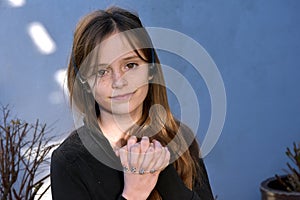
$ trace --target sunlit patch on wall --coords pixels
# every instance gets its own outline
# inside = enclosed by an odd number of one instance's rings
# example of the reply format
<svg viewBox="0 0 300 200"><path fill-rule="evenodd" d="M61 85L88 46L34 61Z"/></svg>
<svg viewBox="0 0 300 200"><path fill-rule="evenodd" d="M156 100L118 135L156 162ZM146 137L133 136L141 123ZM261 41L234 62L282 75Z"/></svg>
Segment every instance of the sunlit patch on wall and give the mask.
<svg viewBox="0 0 300 200"><path fill-rule="evenodd" d="M67 75L66 77L67 70L65 69L60 69L56 71L54 75L54 78L55 80L59 85L62 90L67 91L67 87L66 83L67 79L66 81Z"/></svg>
<svg viewBox="0 0 300 200"><path fill-rule="evenodd" d="M55 43L49 34L46 29L41 23L37 22L33 22L28 25L28 33L39 51L43 54L50 54L56 51L56 45Z"/></svg>
<svg viewBox="0 0 300 200"><path fill-rule="evenodd" d="M67 70L65 69L60 69L56 71L54 75L54 81L59 85L60 89L51 93L50 92L49 99L50 103L55 104L60 104L67 101L69 95L67 87L67 79L66 81L67 75L66 77Z"/></svg>
<svg viewBox="0 0 300 200"><path fill-rule="evenodd" d="M7 0L8 4L13 7L21 7L25 5L26 4L26 0Z"/></svg>

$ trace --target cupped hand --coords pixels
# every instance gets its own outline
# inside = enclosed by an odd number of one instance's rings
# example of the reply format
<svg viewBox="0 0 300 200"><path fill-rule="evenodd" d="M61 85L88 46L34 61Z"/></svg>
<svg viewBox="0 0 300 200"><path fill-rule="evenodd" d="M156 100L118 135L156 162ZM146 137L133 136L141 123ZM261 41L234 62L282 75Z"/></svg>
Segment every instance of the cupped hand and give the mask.
<svg viewBox="0 0 300 200"><path fill-rule="evenodd" d="M137 138L133 136L128 139L127 145L118 150L117 156L118 154L124 169L124 185L123 196L128 199L147 199L147 198L155 186L157 182L159 174L169 163L170 157L170 153L167 147L162 146L159 141L155 140L150 142L148 137L143 137L140 142L137 142Z"/></svg>

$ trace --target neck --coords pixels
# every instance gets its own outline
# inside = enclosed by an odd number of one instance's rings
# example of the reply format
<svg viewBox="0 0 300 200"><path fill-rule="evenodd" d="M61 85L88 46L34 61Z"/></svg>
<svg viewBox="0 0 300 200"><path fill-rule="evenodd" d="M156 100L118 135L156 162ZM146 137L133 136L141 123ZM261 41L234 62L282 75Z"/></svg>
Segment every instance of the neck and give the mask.
<svg viewBox="0 0 300 200"><path fill-rule="evenodd" d="M133 115L128 113L126 114L113 114L109 112L102 110L100 112L100 117L98 121L100 127L104 135L109 141L113 148L118 148L122 146L121 142L122 140L127 138L128 134L127 132L129 128L133 126L137 121L140 117L141 114L137 114Z"/></svg>

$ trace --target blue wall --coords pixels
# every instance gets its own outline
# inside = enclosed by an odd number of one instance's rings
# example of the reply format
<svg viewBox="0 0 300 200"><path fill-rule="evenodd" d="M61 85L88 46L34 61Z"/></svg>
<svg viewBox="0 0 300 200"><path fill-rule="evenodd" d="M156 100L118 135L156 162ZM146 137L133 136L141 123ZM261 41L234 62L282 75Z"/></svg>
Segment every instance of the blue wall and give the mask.
<svg viewBox="0 0 300 200"><path fill-rule="evenodd" d="M221 0L163 1L102 1L56 0L28 1L23 7L13 8L7 4L5 0L1 0L0 8L0 103L5 105L9 103L13 108L15 114L32 122L38 118L54 127L54 134L65 136L73 127L72 116L67 102L62 95L62 91L53 78L56 71L66 67L67 61L70 51L74 27L80 17L92 10L114 4L138 11L145 26L150 26L170 28L184 33L198 41L209 53L217 65L223 78L227 95L227 114L224 129L215 147L205 159L213 191L222 200L229 200L236 199L251 200L260 198L259 185L262 180L277 173L282 173L287 159L284 154L285 148L292 145L293 141L300 141L300 86L299 82L300 72L300 0ZM36 49L26 31L27 25L34 21L39 21L45 26L57 45L57 49L52 55L42 55ZM203 114L203 126L207 127L209 112L209 98L203 101ZM196 78L190 77L196 85Z"/></svg>

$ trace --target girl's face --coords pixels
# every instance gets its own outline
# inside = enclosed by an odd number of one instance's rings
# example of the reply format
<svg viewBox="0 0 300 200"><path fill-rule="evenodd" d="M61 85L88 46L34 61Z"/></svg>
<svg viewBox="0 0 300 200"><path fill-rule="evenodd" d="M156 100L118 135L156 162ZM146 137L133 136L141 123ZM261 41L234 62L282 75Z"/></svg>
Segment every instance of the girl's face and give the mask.
<svg viewBox="0 0 300 200"><path fill-rule="evenodd" d="M115 34L108 37L108 39L101 43L94 54L95 56L91 56L90 66L96 67L96 75L92 76L88 81L96 101L99 105L101 116L105 113L119 115L130 114L131 117L138 118L141 116L143 106L143 102L148 92L148 80L149 82L148 64L139 57L133 50L133 49L126 39L119 34ZM140 52L142 56L144 55Z"/></svg>

